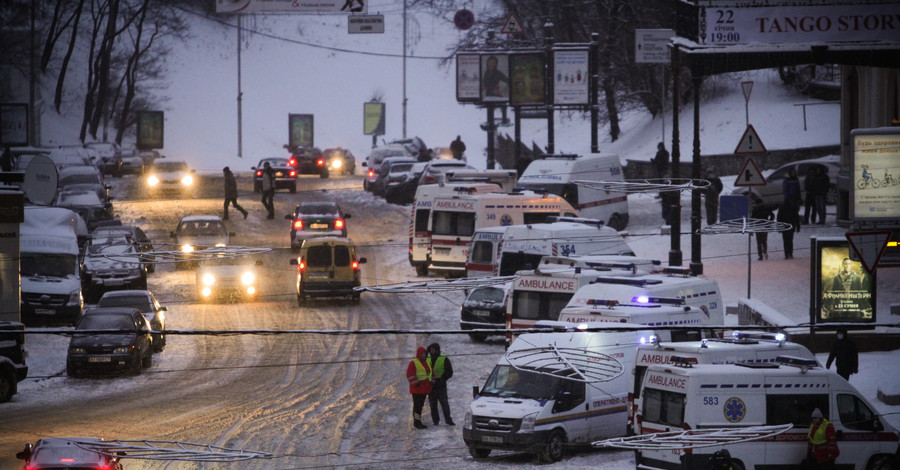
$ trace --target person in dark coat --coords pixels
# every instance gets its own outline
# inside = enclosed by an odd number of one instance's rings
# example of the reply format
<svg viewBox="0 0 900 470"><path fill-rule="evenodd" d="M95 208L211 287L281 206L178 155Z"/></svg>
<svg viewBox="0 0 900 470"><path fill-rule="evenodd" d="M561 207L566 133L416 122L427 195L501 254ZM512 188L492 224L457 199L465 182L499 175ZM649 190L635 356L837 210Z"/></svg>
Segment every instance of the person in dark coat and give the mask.
<svg viewBox="0 0 900 470"><path fill-rule="evenodd" d="M825 168L823 167L817 169L814 178L812 186L812 195L814 199L814 203L815 211L818 215L818 225L824 225L826 221L826 212L827 196L830 186L831 186L829 177Z"/></svg>
<svg viewBox="0 0 900 470"><path fill-rule="evenodd" d="M669 173L669 161L670 155L668 151L667 151L663 142L659 142L657 147L658 151L652 161L656 169L658 179L659 178L665 178Z"/></svg>
<svg viewBox="0 0 900 470"><path fill-rule="evenodd" d="M461 136L458 135L456 139L450 143L450 149L454 159L461 160L465 151L467 147L461 139Z"/></svg>
<svg viewBox="0 0 900 470"><path fill-rule="evenodd" d="M447 425L455 426L451 416L447 390L447 382L453 375L453 371L452 364L449 358L441 353L440 345L437 343L433 343L427 347L429 355L427 361L432 370L432 389L428 396L433 424L437 425L440 424L440 419L438 405L439 404Z"/></svg>
<svg viewBox="0 0 900 470"><path fill-rule="evenodd" d="M790 229L781 232L783 240L785 259L793 259L793 244L794 232L799 230L799 215L797 211L798 206L791 204L787 201L783 202L778 211L777 217L777 221L786 223L791 225Z"/></svg>
<svg viewBox="0 0 900 470"><path fill-rule="evenodd" d="M833 344L832 348L826 363L826 369L830 369L832 362L836 362L836 369L838 374L848 381L851 374L858 373L858 351L856 345L850 338L845 329L839 329L836 335L837 340Z"/></svg>
<svg viewBox="0 0 900 470"><path fill-rule="evenodd" d="M2 156L0 156L0 170L5 172L12 171L15 166L15 159L10 147L6 146L3 151Z"/></svg>
<svg viewBox="0 0 900 470"><path fill-rule="evenodd" d="M775 220L775 215L771 209L763 205L761 199L754 197L754 203L751 215L751 218L756 219L771 221ZM768 232L758 232L753 234L756 238L757 246L758 260L768 259L767 244Z"/></svg>
<svg viewBox="0 0 900 470"><path fill-rule="evenodd" d="M262 174L261 191L262 194L261 201L267 211L267 219L274 219L274 204L275 182L275 173L268 161L265 161Z"/></svg>
<svg viewBox="0 0 900 470"><path fill-rule="evenodd" d="M800 229L799 211L802 204L802 196L800 184L796 169L791 168L786 178L782 181L783 197L783 207L786 207L793 215L789 217L792 220L796 219L796 224L793 224L798 233ZM781 211L779 208L779 216L781 216Z"/></svg>
<svg viewBox="0 0 900 470"><path fill-rule="evenodd" d="M814 191L813 187L815 183L815 176L818 170L816 166L812 166L808 169L806 177L803 183L803 187L805 195L804 207L803 224L808 225L811 217L813 224L816 220L817 210L815 203Z"/></svg>
<svg viewBox="0 0 900 470"><path fill-rule="evenodd" d="M720 178L716 176L712 170L708 170L706 177L710 184L705 191L705 205L708 224L711 225L717 223L719 203L719 196L723 189L723 184Z"/></svg>
<svg viewBox="0 0 900 470"><path fill-rule="evenodd" d="M229 167L223 167L225 197L224 204L224 213L223 220L228 220L229 218L228 212L230 204L243 215L244 219L248 217L248 212L238 204L237 200L238 194L236 179Z"/></svg>

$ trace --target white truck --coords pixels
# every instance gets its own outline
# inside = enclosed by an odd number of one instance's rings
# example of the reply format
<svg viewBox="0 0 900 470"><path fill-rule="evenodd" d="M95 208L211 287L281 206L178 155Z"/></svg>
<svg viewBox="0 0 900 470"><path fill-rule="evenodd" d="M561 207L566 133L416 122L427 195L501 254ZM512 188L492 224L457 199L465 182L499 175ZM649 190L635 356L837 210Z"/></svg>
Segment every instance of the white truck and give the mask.
<svg viewBox="0 0 900 470"><path fill-rule="evenodd" d="M629 219L627 193L613 192L577 185L575 181L595 181L614 182L623 180L623 174L619 157L614 154L597 153L584 156L572 155L551 155L532 161L519 178L518 186L525 189L545 190L563 197L585 217L604 221L606 225L620 231L627 227Z"/></svg>
<svg viewBox="0 0 900 470"><path fill-rule="evenodd" d="M26 206L24 221L20 229L21 312L22 322L29 326L55 324L73 324L81 317L83 306L81 275L82 253L78 239L87 239L88 235L86 224L81 217L71 210L53 207Z"/></svg>

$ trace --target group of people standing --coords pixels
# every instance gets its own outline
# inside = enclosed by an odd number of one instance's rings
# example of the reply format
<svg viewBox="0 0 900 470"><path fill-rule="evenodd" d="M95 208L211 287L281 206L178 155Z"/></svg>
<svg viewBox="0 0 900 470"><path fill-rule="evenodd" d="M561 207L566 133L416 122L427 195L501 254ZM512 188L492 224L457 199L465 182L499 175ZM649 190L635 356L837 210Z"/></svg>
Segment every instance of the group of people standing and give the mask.
<svg viewBox="0 0 900 470"><path fill-rule="evenodd" d="M414 428L419 429L424 429L428 427L422 422L422 413L426 397L429 401L432 420L433 425L441 424L439 411L443 413L446 425L455 426L451 416L447 390L447 382L453 375L452 363L448 357L442 353L439 343L431 343L427 349L421 346L417 350L416 356L407 366L407 377L409 384L409 389L413 402L413 412Z"/></svg>
<svg viewBox="0 0 900 470"><path fill-rule="evenodd" d="M708 225L717 224L718 218L719 196L724 188L721 180L711 168L706 171L706 180L711 183L703 190ZM657 178L663 180L670 177L670 155L663 142L659 142L657 146L657 153L651 160L656 171ZM666 225L672 225L676 213L672 207L677 204L680 197L680 191L663 191L657 196L661 199L662 211L662 216Z"/></svg>

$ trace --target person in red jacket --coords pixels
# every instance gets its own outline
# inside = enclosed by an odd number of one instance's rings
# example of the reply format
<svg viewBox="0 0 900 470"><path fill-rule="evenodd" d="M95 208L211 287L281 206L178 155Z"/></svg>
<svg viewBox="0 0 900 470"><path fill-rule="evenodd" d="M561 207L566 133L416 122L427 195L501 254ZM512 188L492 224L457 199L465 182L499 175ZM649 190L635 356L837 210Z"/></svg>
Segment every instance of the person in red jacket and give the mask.
<svg viewBox="0 0 900 470"><path fill-rule="evenodd" d="M835 429L832 423L824 418L823 414L818 407L811 414L812 422L808 434L808 443L807 458L811 468L820 469L834 469L835 461L839 454Z"/></svg>
<svg viewBox="0 0 900 470"><path fill-rule="evenodd" d="M416 357L408 364L407 371L407 378L409 382L409 390L412 396L413 402L413 409L414 427L418 429L424 429L427 427L422 422L422 412L426 399L432 388L431 377L432 379L432 373L427 361L427 351L423 346L417 349Z"/></svg>

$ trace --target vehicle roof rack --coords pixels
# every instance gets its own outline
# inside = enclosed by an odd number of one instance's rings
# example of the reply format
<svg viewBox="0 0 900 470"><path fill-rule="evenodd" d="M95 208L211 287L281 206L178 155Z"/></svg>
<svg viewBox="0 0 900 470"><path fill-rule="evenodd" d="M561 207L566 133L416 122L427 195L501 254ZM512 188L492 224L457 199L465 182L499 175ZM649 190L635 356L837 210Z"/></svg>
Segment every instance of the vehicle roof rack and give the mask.
<svg viewBox="0 0 900 470"><path fill-rule="evenodd" d="M778 364L771 363L751 362L736 362L735 365L737 366L744 367L752 369L775 369L780 368Z"/></svg>
<svg viewBox="0 0 900 470"><path fill-rule="evenodd" d="M674 275L678 275L686 277L693 275L692 269L690 267L670 266L663 269L662 272L664 274Z"/></svg>
<svg viewBox="0 0 900 470"><path fill-rule="evenodd" d="M642 287L648 285L657 285L662 283L664 281L657 279L638 279L630 278L608 277L599 276L595 279L594 283L616 284L637 286Z"/></svg>
<svg viewBox="0 0 900 470"><path fill-rule="evenodd" d="M800 368L804 373L811 368L818 366L818 362L814 359L810 359L794 356L780 355L776 357L775 362L779 364L796 367Z"/></svg>
<svg viewBox="0 0 900 470"><path fill-rule="evenodd" d="M575 159L579 158L579 154L541 154L536 158L541 159L548 159L552 158L563 159Z"/></svg>

